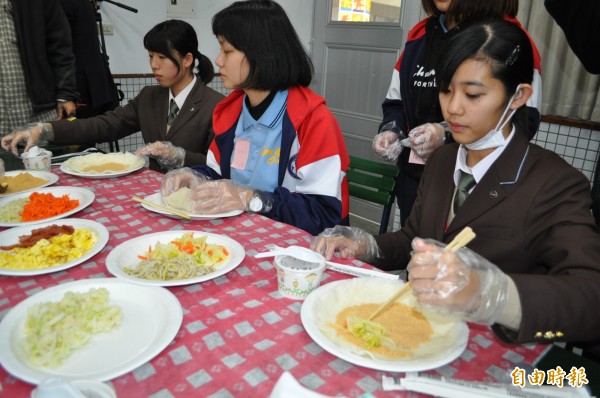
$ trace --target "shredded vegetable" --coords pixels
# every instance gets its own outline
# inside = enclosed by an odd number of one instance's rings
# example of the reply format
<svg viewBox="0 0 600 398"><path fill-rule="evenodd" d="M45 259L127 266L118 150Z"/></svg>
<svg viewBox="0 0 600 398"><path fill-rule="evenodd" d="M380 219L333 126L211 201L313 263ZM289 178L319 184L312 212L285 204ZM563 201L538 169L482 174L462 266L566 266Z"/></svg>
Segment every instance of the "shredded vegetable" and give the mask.
<svg viewBox="0 0 600 398"><path fill-rule="evenodd" d="M71 200L67 194L57 197L56 197L50 193L42 193L34 192L29 197L29 201L25 204L21 213L20 212L21 221L34 221L56 216L64 213L75 208L79 205L79 200L75 199Z"/></svg>
<svg viewBox="0 0 600 398"><path fill-rule="evenodd" d="M370 321L362 318L352 316L348 316L346 320L346 324L349 331L355 336L361 339L369 349L380 347L382 338L387 335L387 331L385 327L379 323Z"/></svg>
<svg viewBox="0 0 600 398"><path fill-rule="evenodd" d="M220 245L206 243L206 236L195 238L189 232L166 244L158 242L154 248L149 247L148 251L137 257L143 261L132 267L126 267L122 270L130 275L149 280L174 280L187 279L204 275L214 272L218 267L226 261L229 256L227 249Z"/></svg>
<svg viewBox="0 0 600 398"><path fill-rule="evenodd" d="M24 206L27 202L29 198L24 198L20 199L16 199L9 202L5 205L0 208L0 221L4 222L8 222L12 223L21 222L20 214Z"/></svg>
<svg viewBox="0 0 600 398"><path fill-rule="evenodd" d="M120 325L122 317L121 309L117 306L110 304L108 290L104 288L93 288L83 294L69 291L64 294L63 300L56 302L44 302L36 304L29 309L23 332L25 337L22 341L22 347L31 363L36 366L55 367L59 365L75 350L85 345L90 339L92 334L107 332Z"/></svg>

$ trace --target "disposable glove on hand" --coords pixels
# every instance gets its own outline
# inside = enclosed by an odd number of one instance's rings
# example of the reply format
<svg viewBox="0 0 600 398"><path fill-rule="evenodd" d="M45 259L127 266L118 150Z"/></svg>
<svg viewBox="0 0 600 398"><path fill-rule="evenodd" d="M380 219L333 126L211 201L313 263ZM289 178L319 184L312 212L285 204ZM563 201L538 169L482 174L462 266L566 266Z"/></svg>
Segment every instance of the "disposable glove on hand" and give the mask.
<svg viewBox="0 0 600 398"><path fill-rule="evenodd" d="M416 127L409 132L408 137L410 144L410 146L417 156L426 162L428 158L434 150L443 145L445 138L445 129L443 125L438 123L427 123Z"/></svg>
<svg viewBox="0 0 600 398"><path fill-rule="evenodd" d="M481 324L493 324L507 302L508 281L509 277L493 264L468 248L463 248L455 253L444 249L445 245L434 240L415 238L412 243L413 250L411 260L407 268L413 292L420 304L443 315Z"/></svg>
<svg viewBox="0 0 600 398"><path fill-rule="evenodd" d="M354 257L362 260L368 262L380 256L380 250L373 236L360 228L337 225L336 227L326 229L312 240L311 245L312 250L323 255L328 261L336 254L342 258L349 258Z"/></svg>
<svg viewBox="0 0 600 398"><path fill-rule="evenodd" d="M379 132L374 138L372 146L375 153L378 157L384 160L389 161L396 161L401 153L403 148L401 144L400 134L393 131L388 131ZM401 138L404 138L403 134Z"/></svg>
<svg viewBox="0 0 600 398"><path fill-rule="evenodd" d="M183 148L175 146L170 141L157 141L144 146L137 150L135 154L138 156L149 156L156 159L160 166L165 170L171 170L179 168L183 166L186 152Z"/></svg>
<svg viewBox="0 0 600 398"><path fill-rule="evenodd" d="M208 179L205 175L187 167L178 169L167 172L163 177L161 181L161 193L163 197L177 191L181 188L186 187L192 189L202 182Z"/></svg>
<svg viewBox="0 0 600 398"><path fill-rule="evenodd" d="M24 152L26 152L32 147L37 144L40 140L46 138L42 136L44 123L30 123L26 125L16 129L8 135L3 137L1 143L3 149L12 151L13 155L19 156L17 145L20 143L25 143L25 147Z"/></svg>
<svg viewBox="0 0 600 398"><path fill-rule="evenodd" d="M249 203L255 193L251 187L241 185L229 180L219 180L203 181L192 188L191 199L193 202L192 207L195 212L203 214L217 214L237 210L249 211Z"/></svg>

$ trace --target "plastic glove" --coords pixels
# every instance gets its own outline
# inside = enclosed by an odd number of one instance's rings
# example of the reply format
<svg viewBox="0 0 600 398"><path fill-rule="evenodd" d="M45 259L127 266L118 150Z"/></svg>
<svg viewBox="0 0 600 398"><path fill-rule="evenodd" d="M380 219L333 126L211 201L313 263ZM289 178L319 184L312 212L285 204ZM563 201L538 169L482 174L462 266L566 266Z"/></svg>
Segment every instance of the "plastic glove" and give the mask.
<svg viewBox="0 0 600 398"><path fill-rule="evenodd" d="M202 181L192 188L191 196L193 212L203 214L218 214L236 210L249 211L249 203L254 194L254 190L250 187L238 184L230 180L222 180Z"/></svg>
<svg viewBox="0 0 600 398"><path fill-rule="evenodd" d="M186 187L193 189L202 181L208 180L208 177L201 173L190 168L187 167L170 171L164 175L161 181L161 193L163 197L177 191L181 188Z"/></svg>
<svg viewBox="0 0 600 398"><path fill-rule="evenodd" d="M445 129L443 125L438 123L427 123L416 127L409 132L408 137L411 147L417 156L426 162L428 158L435 149L443 145L445 138Z"/></svg>
<svg viewBox="0 0 600 398"><path fill-rule="evenodd" d="M396 161L401 153L403 148L401 144L400 138L400 134L393 131L384 131L377 134L374 138L372 146L374 151L377 156L384 160L389 161ZM404 138L403 134L401 138Z"/></svg>
<svg viewBox="0 0 600 398"><path fill-rule="evenodd" d="M183 166L186 152L183 148L175 146L170 141L157 141L146 145L135 152L136 156L149 156L156 159L160 166L165 170L171 170L179 168Z"/></svg>
<svg viewBox="0 0 600 398"><path fill-rule="evenodd" d="M312 250L323 255L328 261L336 254L342 258L346 258L355 257L367 262L371 261L380 256L380 250L373 236L360 228L337 225L335 227L326 229L312 240L311 245Z"/></svg>
<svg viewBox="0 0 600 398"><path fill-rule="evenodd" d="M493 324L507 302L508 276L486 259L467 248L462 248L456 253L444 249L445 245L434 240L415 238L412 243L413 250L411 260L407 268L413 292L419 303L446 316L454 317L468 321L485 324Z"/></svg>
<svg viewBox="0 0 600 398"><path fill-rule="evenodd" d="M26 152L41 140L47 139L43 133L48 129L52 129L50 124L36 123L30 123L22 127L16 129L8 135L2 138L1 144L3 149L12 151L13 155L19 156L17 145L20 143L26 143L24 152ZM42 128L46 126L46 129Z"/></svg>

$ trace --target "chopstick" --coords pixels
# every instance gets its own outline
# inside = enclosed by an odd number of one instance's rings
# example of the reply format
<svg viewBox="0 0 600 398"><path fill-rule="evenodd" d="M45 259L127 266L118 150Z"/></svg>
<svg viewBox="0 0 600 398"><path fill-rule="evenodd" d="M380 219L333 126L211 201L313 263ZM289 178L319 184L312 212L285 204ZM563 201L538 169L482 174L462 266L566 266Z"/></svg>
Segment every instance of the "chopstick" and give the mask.
<svg viewBox="0 0 600 398"><path fill-rule="evenodd" d="M472 229L470 227L466 227L446 246L445 250L448 250L452 252L455 252L473 240L476 236Z"/></svg>
<svg viewBox="0 0 600 398"><path fill-rule="evenodd" d="M369 317L367 320L370 321L382 312L388 308L391 304L397 300L407 292L408 292L410 287L411 287L410 282L406 282L403 287L399 290L385 302L378 307Z"/></svg>
<svg viewBox="0 0 600 398"><path fill-rule="evenodd" d="M189 214L164 206L151 202L145 200L139 197L133 195L132 200L142 203L150 207L154 207L154 208L162 210L169 213L177 215L185 219L191 220L191 216Z"/></svg>
<svg viewBox="0 0 600 398"><path fill-rule="evenodd" d="M455 252L466 245L473 240L476 236L472 229L470 227L466 227L446 246L445 250L448 250L452 252ZM403 287L392 296L388 300L382 304L369 316L368 320L370 321L390 306L394 302L404 295L409 289L411 285L408 281Z"/></svg>

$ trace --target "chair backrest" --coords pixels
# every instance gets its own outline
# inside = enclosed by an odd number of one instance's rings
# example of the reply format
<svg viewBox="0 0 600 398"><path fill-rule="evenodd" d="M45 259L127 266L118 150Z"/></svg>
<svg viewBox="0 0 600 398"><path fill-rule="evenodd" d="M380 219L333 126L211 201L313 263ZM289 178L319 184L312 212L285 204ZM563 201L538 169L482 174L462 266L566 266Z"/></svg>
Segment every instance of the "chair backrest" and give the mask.
<svg viewBox="0 0 600 398"><path fill-rule="evenodd" d="M396 165L382 163L354 156L350 156L350 165L347 174L347 179L349 187L349 195L355 197L384 206L381 220L379 233L383 233L387 231L390 216L395 197L394 190L396 182L396 178L399 173L399 167Z"/></svg>

